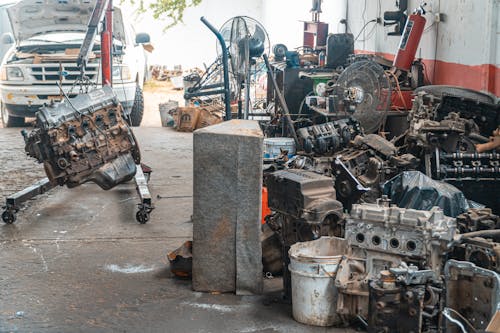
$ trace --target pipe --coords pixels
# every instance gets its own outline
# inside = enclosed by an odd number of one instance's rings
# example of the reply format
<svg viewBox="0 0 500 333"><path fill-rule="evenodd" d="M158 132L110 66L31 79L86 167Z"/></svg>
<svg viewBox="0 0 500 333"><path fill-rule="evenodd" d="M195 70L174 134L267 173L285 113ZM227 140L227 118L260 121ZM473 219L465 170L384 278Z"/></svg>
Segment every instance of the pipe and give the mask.
<svg viewBox="0 0 500 333"><path fill-rule="evenodd" d="M472 232L461 234L460 236L463 238L485 237L489 237L500 236L500 229L495 229L491 230L483 230Z"/></svg>
<svg viewBox="0 0 500 333"><path fill-rule="evenodd" d="M297 136L290 114L288 107L284 98L281 92L278 87L276 80L273 74L273 71L270 65L267 55L263 53L263 58L265 62L269 76L271 79L272 84L277 96L280 103L283 109L284 114L288 127L289 131L293 138L296 144L297 150L301 150L302 148Z"/></svg>
<svg viewBox="0 0 500 333"><path fill-rule="evenodd" d="M221 45L222 52L223 74L224 88L225 110L225 120L231 120L232 116L231 116L230 93L229 82L228 59L228 52L226 44L223 37L219 31L203 17L199 19L215 34Z"/></svg>

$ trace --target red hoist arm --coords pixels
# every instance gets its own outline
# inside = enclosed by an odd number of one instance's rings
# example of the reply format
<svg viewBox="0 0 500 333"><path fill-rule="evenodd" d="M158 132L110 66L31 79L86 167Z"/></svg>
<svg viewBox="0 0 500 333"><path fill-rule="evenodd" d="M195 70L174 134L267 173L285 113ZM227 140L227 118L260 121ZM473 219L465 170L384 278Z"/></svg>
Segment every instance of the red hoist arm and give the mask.
<svg viewBox="0 0 500 333"><path fill-rule="evenodd" d="M112 56L113 34L113 7L112 0L109 0L105 15L104 28L101 34L101 59L102 77L102 81L103 85L112 86Z"/></svg>

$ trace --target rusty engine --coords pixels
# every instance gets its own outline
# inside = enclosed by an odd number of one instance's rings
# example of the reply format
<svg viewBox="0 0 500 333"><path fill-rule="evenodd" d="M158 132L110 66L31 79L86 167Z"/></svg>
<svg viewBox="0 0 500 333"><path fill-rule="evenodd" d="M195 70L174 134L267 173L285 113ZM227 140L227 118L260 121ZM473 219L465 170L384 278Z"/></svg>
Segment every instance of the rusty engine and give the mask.
<svg viewBox="0 0 500 333"><path fill-rule="evenodd" d="M289 295L288 249L296 242L308 241L326 235L344 237L348 246L335 276L338 297L335 302L336 313L345 324L359 323L370 332L461 332L460 327L469 327L470 331L484 330L500 307L500 198L497 193L500 182L500 114L498 99L483 93L453 87L430 86L417 89L408 118L409 128L400 135L366 134L351 114L347 119L298 128L297 135L303 150L275 168L280 170L267 175L265 183L269 191L269 206L273 212L266 222L276 233L282 245L285 296ZM325 219L324 209L317 212L318 202L328 202L335 208L334 219Z"/></svg>
<svg viewBox="0 0 500 333"><path fill-rule="evenodd" d="M87 182L94 182L106 190L133 178L136 172L136 164L140 163L140 155L139 148L132 131L123 117L122 107L110 87L106 86L102 88L53 105L42 107L36 115L35 129L29 133L23 131L27 154L43 164L48 178L53 184L64 185L71 188Z"/></svg>

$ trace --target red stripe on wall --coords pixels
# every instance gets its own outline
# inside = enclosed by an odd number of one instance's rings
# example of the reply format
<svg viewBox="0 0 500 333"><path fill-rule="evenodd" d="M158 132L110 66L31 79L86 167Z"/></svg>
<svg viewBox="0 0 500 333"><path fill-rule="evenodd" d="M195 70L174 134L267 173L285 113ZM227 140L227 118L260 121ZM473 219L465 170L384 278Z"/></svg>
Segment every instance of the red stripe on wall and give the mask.
<svg viewBox="0 0 500 333"><path fill-rule="evenodd" d="M426 81L430 84L449 85L454 85L476 90L487 91L500 97L500 67L492 64L474 65L467 65L456 63L447 62L439 60L424 59ZM361 50L356 50L355 54L375 54L390 60L394 60L394 55L380 52L373 52Z"/></svg>

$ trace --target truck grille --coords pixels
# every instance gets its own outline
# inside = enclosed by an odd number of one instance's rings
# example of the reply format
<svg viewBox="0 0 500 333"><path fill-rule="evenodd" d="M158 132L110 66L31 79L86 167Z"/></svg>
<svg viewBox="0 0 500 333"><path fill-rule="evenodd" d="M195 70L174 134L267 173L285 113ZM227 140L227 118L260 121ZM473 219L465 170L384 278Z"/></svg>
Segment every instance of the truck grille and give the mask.
<svg viewBox="0 0 500 333"><path fill-rule="evenodd" d="M31 74L37 84L43 84L52 85L58 82L62 82L63 85L71 85L80 77L80 71L76 64L72 63L73 64L62 64L61 67L57 64L34 64L30 66ZM90 64L86 66L85 75L88 76L91 81L95 82L98 76L99 66L98 64ZM64 74L61 81L61 72Z"/></svg>

